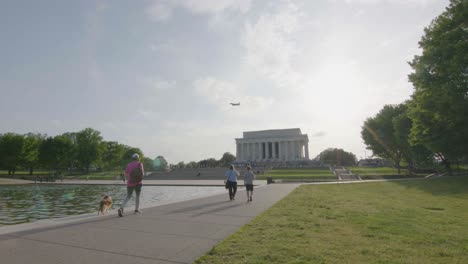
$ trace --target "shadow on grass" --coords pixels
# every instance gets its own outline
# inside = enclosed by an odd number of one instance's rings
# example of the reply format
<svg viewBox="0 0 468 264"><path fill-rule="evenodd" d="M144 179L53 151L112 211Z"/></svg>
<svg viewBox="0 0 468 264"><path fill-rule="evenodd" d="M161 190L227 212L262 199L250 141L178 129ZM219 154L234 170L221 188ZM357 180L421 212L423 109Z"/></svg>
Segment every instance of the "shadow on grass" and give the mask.
<svg viewBox="0 0 468 264"><path fill-rule="evenodd" d="M468 176L446 176L437 178L423 180L395 181L394 183L404 186L411 189L418 189L432 194L436 196L457 196L463 194L468 194Z"/></svg>

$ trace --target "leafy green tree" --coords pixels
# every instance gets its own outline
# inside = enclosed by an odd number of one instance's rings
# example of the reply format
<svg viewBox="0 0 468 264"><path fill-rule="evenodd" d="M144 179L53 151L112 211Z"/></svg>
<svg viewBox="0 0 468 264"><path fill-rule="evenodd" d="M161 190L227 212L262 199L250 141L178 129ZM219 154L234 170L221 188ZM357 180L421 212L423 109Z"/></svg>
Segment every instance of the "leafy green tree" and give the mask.
<svg viewBox="0 0 468 264"><path fill-rule="evenodd" d="M0 160L3 168L8 169L8 175L14 175L18 166L20 164L23 151L24 140L24 136L19 134L11 133L5 133L0 138Z"/></svg>
<svg viewBox="0 0 468 264"><path fill-rule="evenodd" d="M123 164L125 165L132 160L132 157L135 153L139 155L141 161L144 157L143 152L138 148L131 147L127 146L125 146L125 151L123 157Z"/></svg>
<svg viewBox="0 0 468 264"><path fill-rule="evenodd" d="M154 171L155 170L153 162L153 160L149 158L145 157L142 160L142 162L146 172Z"/></svg>
<svg viewBox="0 0 468 264"><path fill-rule="evenodd" d="M192 161L186 164L187 169L188 168L196 168L197 166L197 162L193 161Z"/></svg>
<svg viewBox="0 0 468 264"><path fill-rule="evenodd" d="M181 162L177 163L177 167L181 168L185 168L186 165L185 165L184 161L179 161Z"/></svg>
<svg viewBox="0 0 468 264"><path fill-rule="evenodd" d="M367 147L367 149L372 150L373 154L379 157L389 159L393 161L398 169L398 173L400 173L400 165L402 158L402 148L401 143L396 138L394 131L393 119L406 112L404 106L400 105L395 106L393 105L385 105L381 111L374 117L370 117L365 121L361 131L361 135L364 142Z"/></svg>
<svg viewBox="0 0 468 264"><path fill-rule="evenodd" d="M166 159L162 156L158 156L154 159L153 163L156 170L166 170L168 167L168 163Z"/></svg>
<svg viewBox="0 0 468 264"><path fill-rule="evenodd" d="M198 162L200 168L201 167L216 167L220 164L219 163L216 159L212 158L207 159L203 160L202 160Z"/></svg>
<svg viewBox="0 0 468 264"><path fill-rule="evenodd" d="M40 164L46 168L53 170L59 170L63 168L71 168L74 160L74 144L72 138L68 134L64 134L53 137L49 137L44 140L40 146L39 151L39 155L38 157Z"/></svg>
<svg viewBox="0 0 468 264"><path fill-rule="evenodd" d="M104 168L110 170L117 169L121 169L121 166L126 149L124 145L118 143L118 142L113 141L107 142L109 141L104 141L101 148L102 150L102 160Z"/></svg>
<svg viewBox="0 0 468 264"><path fill-rule="evenodd" d="M450 160L455 160L468 154L468 68L468 2L464 0L451 0L448 8L427 27L419 45L423 51L422 55L414 57L410 64L414 71L409 75L409 79L413 84L415 89L410 106L409 115L413 122L411 130L411 141L425 146L439 157L448 169L450 169Z"/></svg>
<svg viewBox="0 0 468 264"><path fill-rule="evenodd" d="M392 119L393 127L393 132L396 145L399 146L402 155L402 159L406 162L409 173L412 174L417 167L432 167L433 163L434 154L424 146L420 144L411 144L410 139L410 133L412 126L412 120L408 116L407 107L407 103L399 105L404 111Z"/></svg>
<svg viewBox="0 0 468 264"><path fill-rule="evenodd" d="M333 148L328 148L320 153L317 158L322 162L328 164L342 166L351 166L355 165L357 161L356 157L353 153L344 151L343 149Z"/></svg>
<svg viewBox="0 0 468 264"><path fill-rule="evenodd" d="M33 173L34 168L36 168L39 164L39 150L40 146L44 140L45 139L45 135L30 133L29 133L24 136L24 144L22 150L21 159L21 163L24 168L28 168L29 170L29 174L32 175Z"/></svg>
<svg viewBox="0 0 468 264"><path fill-rule="evenodd" d="M225 152L222 157L219 161L219 163L220 165L225 167L228 166L234 162L236 158L234 155L228 152Z"/></svg>
<svg viewBox="0 0 468 264"><path fill-rule="evenodd" d="M100 160L101 148L102 137L100 136L100 132L91 128L88 128L76 133L76 144L77 142L76 151L76 157L81 166L88 172L90 167L92 163L96 163Z"/></svg>

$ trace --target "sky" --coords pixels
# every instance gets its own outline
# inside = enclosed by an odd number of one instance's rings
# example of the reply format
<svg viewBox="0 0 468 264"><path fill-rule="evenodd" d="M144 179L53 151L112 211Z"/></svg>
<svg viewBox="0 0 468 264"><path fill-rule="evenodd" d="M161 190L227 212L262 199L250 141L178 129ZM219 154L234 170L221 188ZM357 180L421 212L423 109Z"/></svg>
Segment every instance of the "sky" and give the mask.
<svg viewBox="0 0 468 264"><path fill-rule="evenodd" d="M360 135L362 123L369 117L373 117L386 104L398 104L410 98L413 88L407 77L411 70L407 62L420 53L418 43L426 26L448 6L449 0L276 0L188 0L96 1L88 0L78 1L44 0L40 1L2 0L0 6L0 133L12 132L19 133L37 132L53 136L67 132L76 132L88 127L98 130L106 141L113 141L140 148L150 159L162 154L170 163L197 161L208 158L220 159L224 152L236 153L235 138L242 138L242 132L272 129L298 128L309 137L309 150L311 159L328 147L341 148L362 158L372 155L363 143ZM241 102L240 106L232 107L229 102Z"/></svg>

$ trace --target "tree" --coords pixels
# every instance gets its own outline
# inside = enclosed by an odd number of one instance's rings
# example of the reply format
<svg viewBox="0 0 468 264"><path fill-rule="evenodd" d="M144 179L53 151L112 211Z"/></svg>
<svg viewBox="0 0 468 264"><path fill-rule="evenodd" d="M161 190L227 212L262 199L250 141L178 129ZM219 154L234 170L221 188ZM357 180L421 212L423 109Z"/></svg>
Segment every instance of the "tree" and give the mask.
<svg viewBox="0 0 468 264"><path fill-rule="evenodd" d="M142 160L142 162L146 172L153 171L155 170L153 160L149 158L145 157Z"/></svg>
<svg viewBox="0 0 468 264"><path fill-rule="evenodd" d="M116 169L120 169L123 159L126 150L124 145L120 144L119 143L114 141L110 141L110 142L105 141L103 142L102 143L101 149L102 151L101 158L104 168L110 170Z"/></svg>
<svg viewBox="0 0 468 264"><path fill-rule="evenodd" d="M412 120L408 116L407 107L407 103L400 105L404 111L397 116L392 119L394 133L394 138L396 143L399 147L402 155L402 159L407 163L407 169L411 175L416 167L426 167L429 165L433 165L433 160L434 154L424 146L420 144L410 143L410 133L412 126Z"/></svg>
<svg viewBox="0 0 468 264"><path fill-rule="evenodd" d="M398 173L400 173L400 163L402 159L402 148L401 143L395 137L393 121L394 119L405 112L405 108L401 105L394 106L392 105L385 105L381 111L374 117L369 118L365 121L361 131L361 135L364 142L367 147L367 149L372 150L373 154L379 157L389 159L393 161L398 169Z"/></svg>
<svg viewBox="0 0 468 264"><path fill-rule="evenodd" d="M44 140L40 146L38 158L41 165L49 169L54 170L58 170L62 168L69 168L73 165L74 157L74 144L72 140L68 134L64 134L53 137L49 137Z"/></svg>
<svg viewBox="0 0 468 264"><path fill-rule="evenodd" d="M181 162L177 163L177 167L180 168L185 168L185 164L184 161L179 161Z"/></svg>
<svg viewBox="0 0 468 264"><path fill-rule="evenodd" d="M409 63L415 72L409 74L409 79L413 84L415 89L410 106L409 115L413 122L410 135L412 143L420 143L436 154L442 160L446 167L450 170L450 161L467 155L468 145L468 100L468 53L468 2L464 0L451 0L449 7L426 28L424 35L418 44L423 51L421 56L417 56Z"/></svg>
<svg viewBox="0 0 468 264"><path fill-rule="evenodd" d="M187 169L188 168L194 168L198 167L197 162L193 161L192 161L186 164Z"/></svg>
<svg viewBox="0 0 468 264"><path fill-rule="evenodd" d="M29 174L32 175L33 173L34 168L38 166L39 164L39 150L40 146L45 138L45 135L30 133L29 133L24 136L24 143L21 156L21 163L24 167L29 169Z"/></svg>
<svg viewBox="0 0 468 264"><path fill-rule="evenodd" d="M222 157L219 161L220 165L225 167L228 166L234 162L236 158L234 155L228 152L225 152Z"/></svg>
<svg viewBox="0 0 468 264"><path fill-rule="evenodd" d="M343 166L351 166L355 165L357 161L356 157L353 153L344 151L343 149L333 148L328 148L320 153L317 158L322 162L327 164Z"/></svg>
<svg viewBox="0 0 468 264"><path fill-rule="evenodd" d="M154 160L153 162L155 169L160 170L166 170L168 167L168 163L164 157L162 156L157 156Z"/></svg>
<svg viewBox="0 0 468 264"><path fill-rule="evenodd" d="M202 160L198 162L199 167L217 167L219 163L216 159L212 158L207 159L203 160Z"/></svg>
<svg viewBox="0 0 468 264"><path fill-rule="evenodd" d="M100 136L100 132L95 130L91 128L88 128L76 133L77 150L76 155L77 153L77 159L82 167L88 172L91 164L100 160L101 149L100 148L102 140L102 137Z"/></svg>
<svg viewBox="0 0 468 264"><path fill-rule="evenodd" d="M124 152L121 162L120 160L120 165L122 169L125 169L128 163L133 160L133 156L134 154L138 154L140 159L140 161L142 161L144 160L144 156L142 151L138 148L127 146L124 145Z"/></svg>
<svg viewBox="0 0 468 264"><path fill-rule="evenodd" d="M24 136L19 134L11 133L5 133L0 138L0 160L3 168L8 169L8 175L14 175L17 168L21 161L21 157L23 150L24 140Z"/></svg>

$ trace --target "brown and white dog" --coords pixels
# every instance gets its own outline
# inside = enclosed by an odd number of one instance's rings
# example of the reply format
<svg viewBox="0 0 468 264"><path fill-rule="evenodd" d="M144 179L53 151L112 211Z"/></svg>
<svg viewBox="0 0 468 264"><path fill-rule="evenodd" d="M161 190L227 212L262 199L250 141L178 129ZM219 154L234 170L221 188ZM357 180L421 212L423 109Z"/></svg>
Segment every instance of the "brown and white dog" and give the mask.
<svg viewBox="0 0 468 264"><path fill-rule="evenodd" d="M103 216L106 212L107 214L110 208L111 209L113 202L111 196L107 195L105 195L100 202L99 208L98 211L98 216L101 213Z"/></svg>

